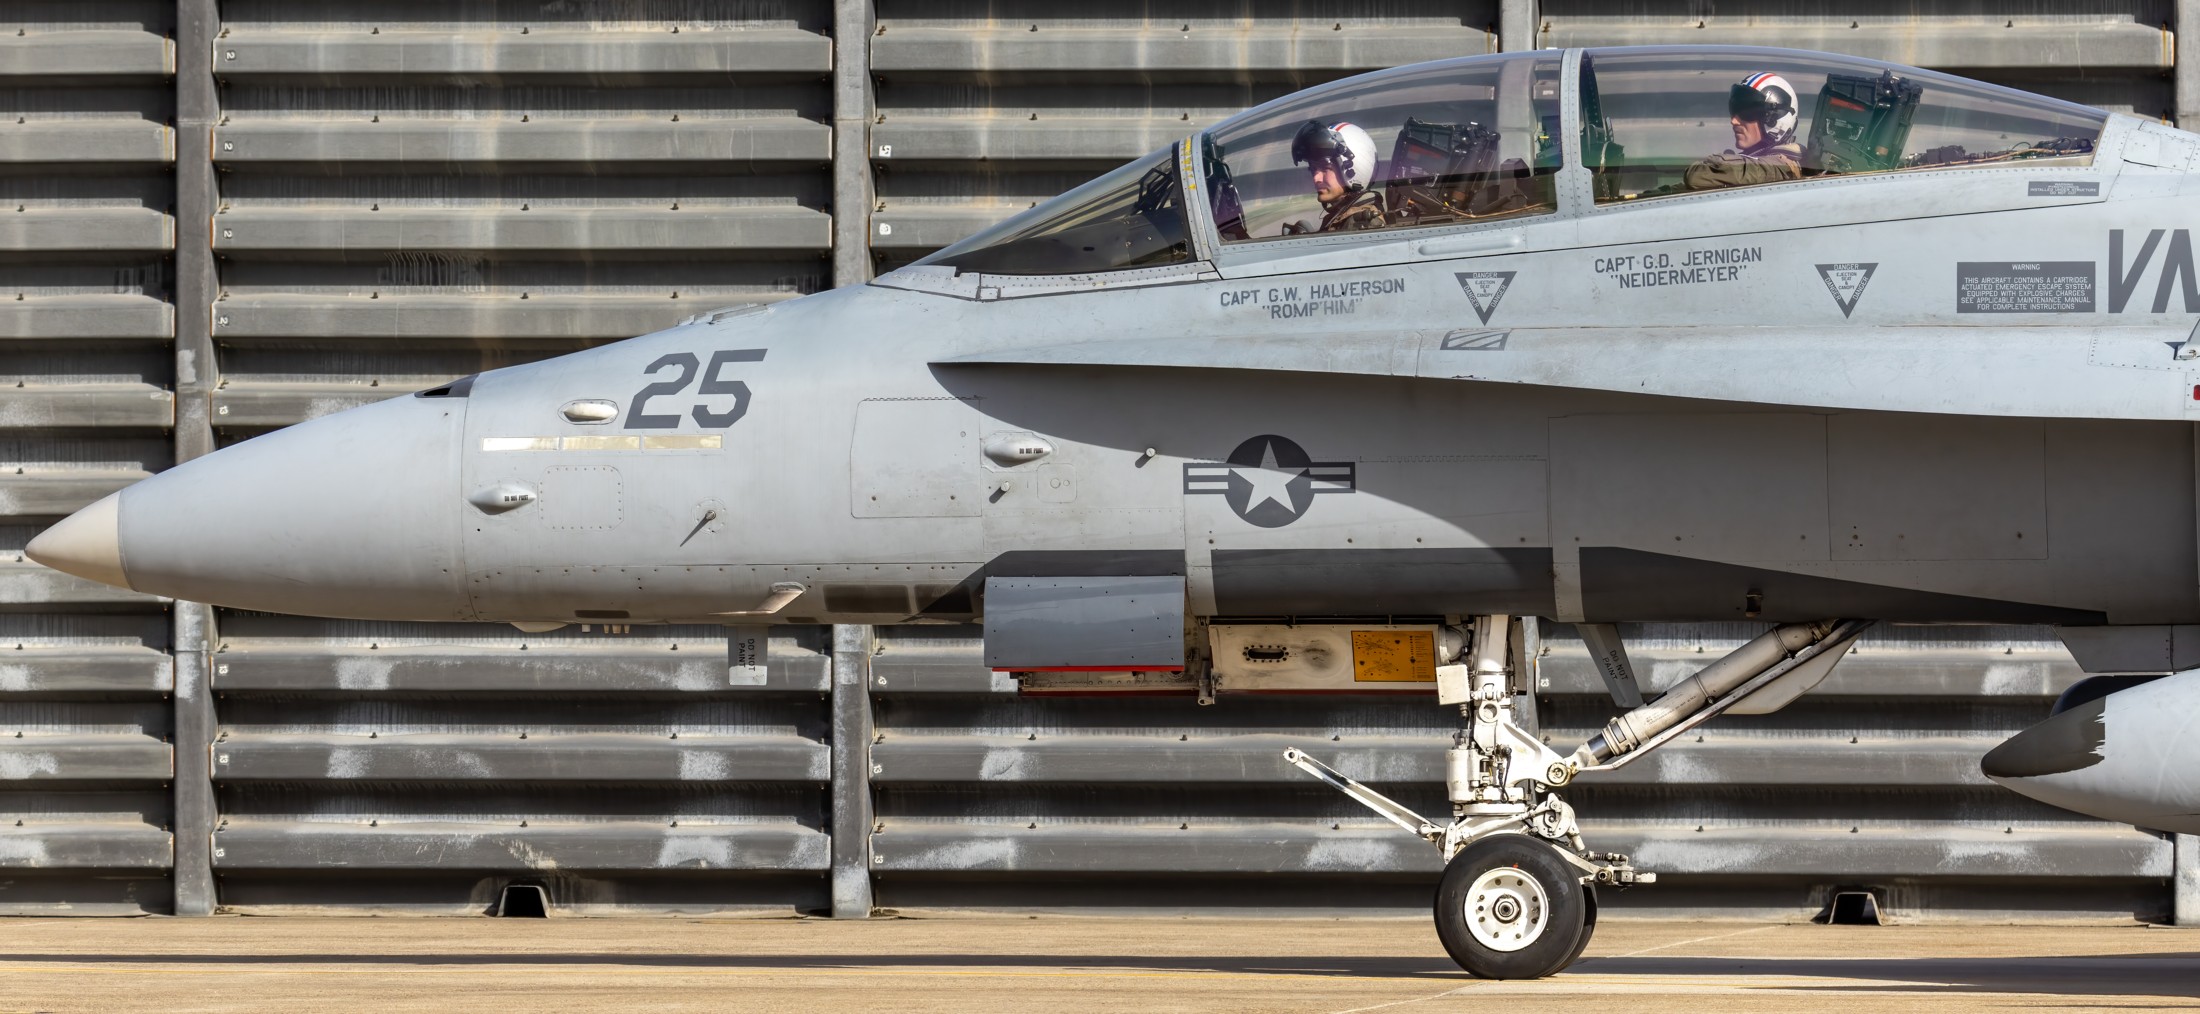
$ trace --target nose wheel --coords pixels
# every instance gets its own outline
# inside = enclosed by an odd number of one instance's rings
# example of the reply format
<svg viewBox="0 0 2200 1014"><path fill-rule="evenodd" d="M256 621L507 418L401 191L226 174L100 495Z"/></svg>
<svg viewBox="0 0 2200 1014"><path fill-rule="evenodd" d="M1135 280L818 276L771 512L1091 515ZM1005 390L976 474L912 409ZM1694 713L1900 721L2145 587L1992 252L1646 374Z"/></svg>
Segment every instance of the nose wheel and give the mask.
<svg viewBox="0 0 2200 1014"><path fill-rule="evenodd" d="M1591 889L1581 882L1581 872L1558 856L1554 847L1520 834L1499 834L1471 843L1449 862L1436 895L1435 922L1440 940L1458 965L1477 977L1493 979L1534 979L1557 973L1573 961L1584 948L1593 926Z"/></svg>

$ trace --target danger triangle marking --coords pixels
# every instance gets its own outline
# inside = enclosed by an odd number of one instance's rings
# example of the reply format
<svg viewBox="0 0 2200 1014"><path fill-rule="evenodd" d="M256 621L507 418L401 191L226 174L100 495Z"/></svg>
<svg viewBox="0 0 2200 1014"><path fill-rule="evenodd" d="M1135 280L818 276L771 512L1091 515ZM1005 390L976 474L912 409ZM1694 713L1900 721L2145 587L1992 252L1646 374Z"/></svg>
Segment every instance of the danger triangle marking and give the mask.
<svg viewBox="0 0 2200 1014"><path fill-rule="evenodd" d="M1877 265L1876 263L1850 263L1818 264L1816 268L1843 314L1844 318L1848 318L1867 286Z"/></svg>
<svg viewBox="0 0 2200 1014"><path fill-rule="evenodd" d="M1515 275L1516 271L1495 271L1491 272L1476 272L1454 273L1477 313L1482 324L1488 324Z"/></svg>

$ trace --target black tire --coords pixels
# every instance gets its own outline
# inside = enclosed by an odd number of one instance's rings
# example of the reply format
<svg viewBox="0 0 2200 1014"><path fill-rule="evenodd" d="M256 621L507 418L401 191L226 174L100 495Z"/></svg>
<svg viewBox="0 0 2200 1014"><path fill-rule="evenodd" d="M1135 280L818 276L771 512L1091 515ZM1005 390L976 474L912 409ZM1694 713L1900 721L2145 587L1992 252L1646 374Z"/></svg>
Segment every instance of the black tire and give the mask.
<svg viewBox="0 0 2200 1014"><path fill-rule="evenodd" d="M1569 968L1580 959L1592 939L1597 921L1599 905L1596 891L1593 884L1583 884L1585 905L1584 922L1579 939L1573 951L1561 969Z"/></svg>
<svg viewBox="0 0 2200 1014"><path fill-rule="evenodd" d="M1586 937L1588 903L1579 872L1556 854L1554 847L1519 834L1499 834L1469 845L1449 862L1436 895L1435 920L1438 935L1449 955L1468 973L1486 979L1535 979L1555 974L1576 958Z"/></svg>

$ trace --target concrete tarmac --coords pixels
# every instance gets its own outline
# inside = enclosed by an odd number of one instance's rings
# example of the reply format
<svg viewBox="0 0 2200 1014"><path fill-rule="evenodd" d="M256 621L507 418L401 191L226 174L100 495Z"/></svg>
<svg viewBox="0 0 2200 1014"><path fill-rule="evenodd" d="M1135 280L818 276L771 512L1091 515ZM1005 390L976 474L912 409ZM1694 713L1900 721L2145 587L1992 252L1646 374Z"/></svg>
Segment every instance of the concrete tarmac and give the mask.
<svg viewBox="0 0 2200 1014"><path fill-rule="evenodd" d="M2033 1007L2073 1010L2200 1008L2200 931L2117 925L1934 925L1867 928L1785 924L1607 920L1581 963L1555 979L1488 983L1463 976L1442 953L1425 918L1148 918L945 916L840 922L814 919L553 918L544 920L417 918L0 919L0 1011L149 1012L354 1010L755 1011L1270 1011L1296 1014L1490 1012L1493 1004L1534 1004L1545 1010L1625 1010L1632 1014L1717 1011L1994 1011Z"/></svg>

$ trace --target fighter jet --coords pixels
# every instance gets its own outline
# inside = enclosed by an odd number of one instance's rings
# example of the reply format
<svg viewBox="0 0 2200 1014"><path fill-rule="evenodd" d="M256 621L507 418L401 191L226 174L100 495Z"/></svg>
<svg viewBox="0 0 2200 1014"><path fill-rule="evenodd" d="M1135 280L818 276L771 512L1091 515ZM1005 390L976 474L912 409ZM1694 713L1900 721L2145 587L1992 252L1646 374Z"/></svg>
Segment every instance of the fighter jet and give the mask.
<svg viewBox="0 0 2200 1014"><path fill-rule="evenodd" d="M1245 112L865 285L698 316L671 329L545 362L493 371L252 439L154 476L63 521L28 547L37 562L137 591L240 608L388 620L757 624L983 622L987 660L1033 693L1394 693L1398 706L1458 709L1446 817L1423 817L1294 749L1289 760L1438 846L1449 861L1434 906L1439 938L1468 972L1506 979L1555 974L1588 944L1600 888L1649 883L1656 873L1589 847L1562 790L1640 757L1716 714L1773 712L1823 680L1869 623L2051 623L2152 673L2191 662L2163 648L2200 624L2193 421L2200 418L2200 289L2192 240L2200 138L2141 119L1928 71L1843 56L1768 49L1672 47L1531 51L1413 65L1321 85ZM1578 625L1625 712L1577 749L1544 744L1514 705L1533 685L1535 617ZM1769 629L1644 705L1617 623L1747 620ZM2107 735L2192 768L2200 738L2126 713L2191 711L2189 677L2126 691L2049 721L2105 714ZM2032 751L2019 737L2004 782L2066 806L2158 790L2124 778L2062 778L2084 751ZM2150 826L2197 830L2188 804Z"/></svg>

